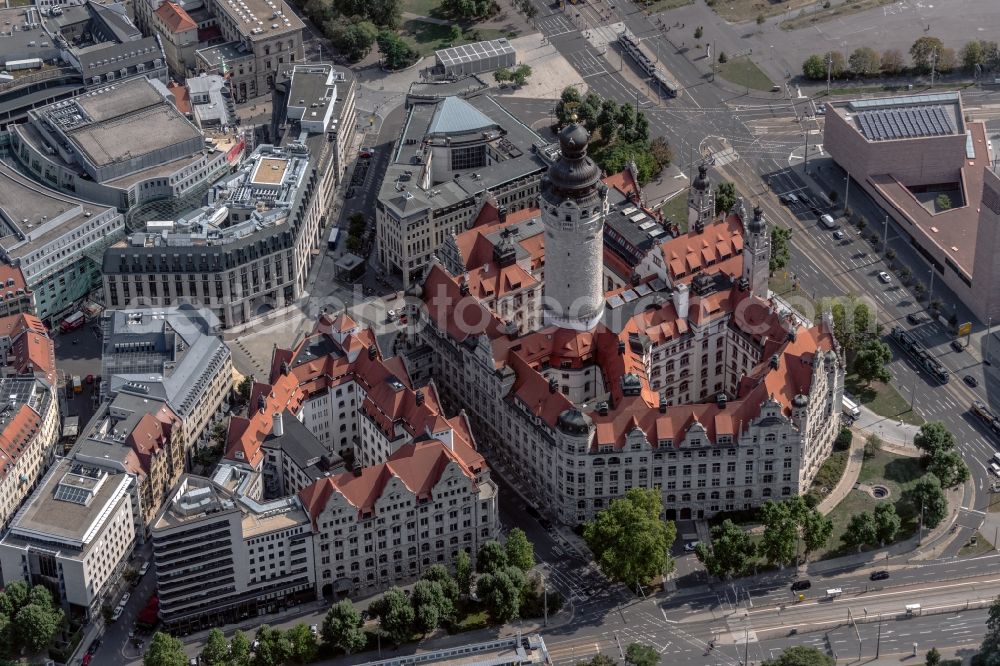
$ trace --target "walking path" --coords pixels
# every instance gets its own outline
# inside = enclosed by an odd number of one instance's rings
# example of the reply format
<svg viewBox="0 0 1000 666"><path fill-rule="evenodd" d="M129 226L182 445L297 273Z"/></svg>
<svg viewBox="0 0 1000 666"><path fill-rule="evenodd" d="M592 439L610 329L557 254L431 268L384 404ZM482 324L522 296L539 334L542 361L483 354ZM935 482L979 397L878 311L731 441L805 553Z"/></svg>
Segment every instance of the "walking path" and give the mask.
<svg viewBox="0 0 1000 666"><path fill-rule="evenodd" d="M830 492L817 506L817 510L825 515L834 509L848 494L853 488L856 483L862 467L864 454L864 443L865 435L859 431L854 430L848 456L846 468L841 478L837 484Z"/></svg>

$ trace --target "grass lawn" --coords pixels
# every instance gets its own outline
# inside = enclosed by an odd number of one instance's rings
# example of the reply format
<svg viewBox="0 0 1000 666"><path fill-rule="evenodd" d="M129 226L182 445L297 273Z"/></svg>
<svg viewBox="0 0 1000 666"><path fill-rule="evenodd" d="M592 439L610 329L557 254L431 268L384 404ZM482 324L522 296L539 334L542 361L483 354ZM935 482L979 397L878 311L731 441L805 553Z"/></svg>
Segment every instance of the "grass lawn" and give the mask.
<svg viewBox="0 0 1000 666"><path fill-rule="evenodd" d="M898 0L848 0L847 2L836 4L825 9L817 3L818 10L813 11L803 10L798 16L782 21L779 26L785 30L793 30L868 10L874 8L896 3Z"/></svg>
<svg viewBox="0 0 1000 666"><path fill-rule="evenodd" d="M924 419L917 413L909 408L909 404L892 385L883 384L876 382L867 387L853 374L848 374L845 378L845 387L846 391L875 413L888 418L901 419L906 423L918 426L924 424Z"/></svg>
<svg viewBox="0 0 1000 666"><path fill-rule="evenodd" d="M994 545L981 533L977 531L974 536L976 543L974 546L967 543L961 548L958 554L959 557L973 557L987 554L994 549Z"/></svg>
<svg viewBox="0 0 1000 666"><path fill-rule="evenodd" d="M718 65L718 75L727 80L738 85L756 90L769 92L774 84L753 61L745 57L733 57L723 64Z"/></svg>
<svg viewBox="0 0 1000 666"><path fill-rule="evenodd" d="M491 40L508 36L508 32L500 29L476 28L463 32L461 38L457 40L451 40L451 26L413 19L404 22L401 33L402 39L423 56L431 55L437 50L451 46L485 40Z"/></svg>
<svg viewBox="0 0 1000 666"><path fill-rule="evenodd" d="M712 7L717 14L727 21L736 23L755 20L758 15L771 16L814 4L820 4L815 0L788 0L784 2L773 2L769 0L709 0L708 4Z"/></svg>
<svg viewBox="0 0 1000 666"><path fill-rule="evenodd" d="M864 461L858 480L861 484L886 486L891 493L888 500L877 500L866 492L854 489L827 515L833 521L833 530L825 550L814 554L814 559L823 559L850 553L841 540L852 517L860 512L873 511L878 502L889 501L893 502L902 520L901 530L896 540L908 539L918 528L918 512L902 497L923 474L918 459L900 456L880 450L873 458Z"/></svg>
<svg viewBox="0 0 1000 666"><path fill-rule="evenodd" d="M684 190L677 194L671 199L667 201L661 206L660 211L664 216L665 221L677 224L682 234L688 232L688 205L687 201L688 191Z"/></svg>
<svg viewBox="0 0 1000 666"><path fill-rule="evenodd" d="M652 0L644 3L643 8L652 14L659 13L687 5L694 4L694 0Z"/></svg>
<svg viewBox="0 0 1000 666"><path fill-rule="evenodd" d="M424 16L439 17L440 0L403 0L401 10L404 13L411 13L420 16Z"/></svg>

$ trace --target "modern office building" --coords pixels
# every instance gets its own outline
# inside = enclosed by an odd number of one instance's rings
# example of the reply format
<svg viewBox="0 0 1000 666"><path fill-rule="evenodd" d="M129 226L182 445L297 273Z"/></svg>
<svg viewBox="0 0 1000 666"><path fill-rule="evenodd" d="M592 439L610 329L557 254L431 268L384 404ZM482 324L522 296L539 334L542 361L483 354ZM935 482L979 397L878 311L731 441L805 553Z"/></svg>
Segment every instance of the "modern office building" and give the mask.
<svg viewBox="0 0 1000 666"><path fill-rule="evenodd" d="M233 135L213 135L210 140L167 100L172 97L164 85L143 79L134 79L98 88L78 97L30 111L29 122L11 127L11 151L20 164L40 182L70 195L116 208L135 217L137 207L164 200L180 205L191 199L189 207L199 203L207 185L229 170L242 156L243 140Z"/></svg>
<svg viewBox="0 0 1000 666"><path fill-rule="evenodd" d="M488 200L512 213L522 208L535 206L541 176L547 167L545 156L548 146L537 134L514 118L493 98L487 95L434 97L425 95L408 99L407 117L381 186L376 209L378 260L386 271L401 278L405 286L421 276L433 253L451 233L458 233L468 228Z"/></svg>
<svg viewBox="0 0 1000 666"><path fill-rule="evenodd" d="M29 299L33 301L33 312L52 328L62 317L75 309L83 299L101 286L100 269L104 248L124 233L124 217L115 208L91 203L44 186L28 178L0 161L0 257L0 273L6 273L3 303L8 311L24 309Z"/></svg>
<svg viewBox="0 0 1000 666"><path fill-rule="evenodd" d="M983 323L1000 315L1000 235L996 232L1000 215L1000 180L993 166L994 156L985 123L967 121L959 92L887 97L828 103L823 142L826 150L851 179L875 200L930 265L923 273L914 269L914 277L926 286L943 281ZM868 220L871 226L881 230L882 220Z"/></svg>
<svg viewBox="0 0 1000 666"><path fill-rule="evenodd" d="M0 21L5 35L0 41L0 62L38 59L38 66L14 72L10 81L0 82L0 130L13 123L24 121L29 110L77 96L92 88L137 77L167 82L167 65L163 50L154 36L144 37L131 21L125 3L75 2L63 3L50 0L41 0L34 4L0 9Z"/></svg>
<svg viewBox="0 0 1000 666"><path fill-rule="evenodd" d="M314 600L313 534L308 516L295 496L260 503L240 492L238 483L231 489L205 478L185 474L179 481L152 526L153 551L159 600L159 616L168 630L176 632L219 626L276 611L289 605Z"/></svg>
<svg viewBox="0 0 1000 666"><path fill-rule="evenodd" d="M431 265L423 282L409 293L423 302L408 313L420 322L409 330L404 359L416 386L432 378L447 403L465 408L486 454L510 472L539 509L568 525L583 523L633 487L660 488L667 518L701 518L804 493L837 436L844 370L836 343L825 323L815 326L769 295L767 287L770 232L760 209L748 213L741 203L724 219L696 225L686 236L664 236L628 286L602 294L598 287L604 263L599 249L586 244L594 233L609 246L610 190L586 154L587 133L573 124L560 133L561 155L542 180L540 222L546 233L521 246L527 268L544 265L541 300L522 300L522 310L514 316L474 293L470 272L503 271L510 237L482 235L463 272L452 274L438 262ZM567 265L549 260L552 252L586 252L589 258ZM524 320L546 322L543 327L524 332ZM527 224L514 218L506 227L514 230Z"/></svg>
<svg viewBox="0 0 1000 666"><path fill-rule="evenodd" d="M0 565L5 583L21 580L48 588L56 601L65 604L73 614L88 619L95 617L122 575L136 540L130 489L134 477L66 459L59 459L45 476L38 488L14 517L9 529L0 541Z"/></svg>

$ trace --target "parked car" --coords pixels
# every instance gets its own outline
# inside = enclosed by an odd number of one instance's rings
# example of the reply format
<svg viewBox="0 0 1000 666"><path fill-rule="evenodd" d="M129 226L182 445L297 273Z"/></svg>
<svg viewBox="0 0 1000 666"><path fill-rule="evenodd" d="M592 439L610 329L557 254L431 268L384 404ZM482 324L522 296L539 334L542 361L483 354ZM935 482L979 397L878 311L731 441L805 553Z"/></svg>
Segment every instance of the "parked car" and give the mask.
<svg viewBox="0 0 1000 666"><path fill-rule="evenodd" d="M970 387L974 388L978 386L978 380L971 375L965 375L962 380Z"/></svg>
<svg viewBox="0 0 1000 666"><path fill-rule="evenodd" d="M150 566L149 562L145 562L140 568L139 570L139 574L140 576L144 576L147 572Z"/></svg>
<svg viewBox="0 0 1000 666"><path fill-rule="evenodd" d="M318 625L314 624L311 624L309 628L311 632L314 637L318 636Z"/></svg>
<svg viewBox="0 0 1000 666"><path fill-rule="evenodd" d="M870 580L875 581L890 579L890 575L889 571L883 570L873 572L870 576Z"/></svg>
<svg viewBox="0 0 1000 666"><path fill-rule="evenodd" d="M102 641L99 637L90 644L87 650L87 654L91 655L95 654L102 644Z"/></svg>
<svg viewBox="0 0 1000 666"><path fill-rule="evenodd" d="M924 313L920 312L915 312L907 314L907 321L911 324L916 325L924 323L928 321L928 317Z"/></svg>
<svg viewBox="0 0 1000 666"><path fill-rule="evenodd" d="M114 622L118 620L121 616L124 611L124 606L117 606L112 612L111 616L111 620Z"/></svg>
<svg viewBox="0 0 1000 666"><path fill-rule="evenodd" d="M839 241L844 239L845 235L843 231L842 230L838 230L833 232L833 237L834 239Z"/></svg>
<svg viewBox="0 0 1000 666"><path fill-rule="evenodd" d="M950 342L951 348L955 351L959 353L963 352L966 349L960 340L954 340Z"/></svg>
<svg viewBox="0 0 1000 666"><path fill-rule="evenodd" d="M699 544L699 541L693 541L685 544L684 549L687 552L693 552Z"/></svg>
<svg viewBox="0 0 1000 666"><path fill-rule="evenodd" d="M878 274L878 279L882 282L886 284L891 283L892 279L888 273L884 271L880 271Z"/></svg>
<svg viewBox="0 0 1000 666"><path fill-rule="evenodd" d="M119 602L119 606L123 607L126 605L130 598L130 593L126 592L122 597Z"/></svg>
<svg viewBox="0 0 1000 666"><path fill-rule="evenodd" d="M807 579L793 582L791 586L791 591L800 591L807 590L811 588L811 581Z"/></svg>
<svg viewBox="0 0 1000 666"><path fill-rule="evenodd" d="M93 654L85 654L81 662L81 666L89 666L93 658Z"/></svg>

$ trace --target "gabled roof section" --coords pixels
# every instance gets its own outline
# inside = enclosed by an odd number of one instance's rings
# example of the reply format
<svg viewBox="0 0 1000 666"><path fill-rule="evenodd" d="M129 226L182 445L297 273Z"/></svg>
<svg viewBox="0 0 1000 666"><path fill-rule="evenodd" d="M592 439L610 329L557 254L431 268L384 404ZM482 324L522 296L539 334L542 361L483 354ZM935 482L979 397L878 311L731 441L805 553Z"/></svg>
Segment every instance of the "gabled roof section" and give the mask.
<svg viewBox="0 0 1000 666"><path fill-rule="evenodd" d="M190 30L197 30L197 24L188 14L184 9L175 3L168 0L162 3L155 13L166 26L171 33L176 34Z"/></svg>

